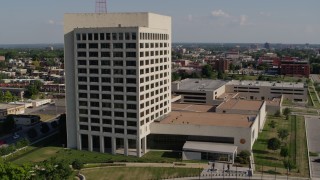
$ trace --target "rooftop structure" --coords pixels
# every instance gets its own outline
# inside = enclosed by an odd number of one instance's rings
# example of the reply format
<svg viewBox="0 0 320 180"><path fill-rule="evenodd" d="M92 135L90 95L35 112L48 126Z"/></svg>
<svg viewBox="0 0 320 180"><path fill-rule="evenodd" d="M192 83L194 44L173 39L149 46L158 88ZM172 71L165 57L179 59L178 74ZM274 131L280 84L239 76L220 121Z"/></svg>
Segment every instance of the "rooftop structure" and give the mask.
<svg viewBox="0 0 320 180"><path fill-rule="evenodd" d="M172 111L167 117L159 122L161 124L178 124L183 125L191 124L195 125L216 126L221 126L242 127L249 127L252 125L253 121L256 117L255 113L251 115L227 114L219 113L191 112L182 112Z"/></svg>
<svg viewBox="0 0 320 180"><path fill-rule="evenodd" d="M227 83L227 85L233 85L250 86L268 87L277 87L294 88L304 88L304 83L300 83L282 82L278 82L260 81L248 81L232 80Z"/></svg>
<svg viewBox="0 0 320 180"><path fill-rule="evenodd" d="M214 90L226 84L226 82L225 81L206 79L184 79L184 80L173 82L173 84L179 84L178 89L176 90L185 91L199 91L204 90L202 91L209 90Z"/></svg>
<svg viewBox="0 0 320 180"><path fill-rule="evenodd" d="M217 107L218 108L232 110L236 109L237 110L243 110L254 111L258 111L261 107L263 105L263 101L259 101L243 100L235 99L231 99L227 101L222 103L222 104Z"/></svg>

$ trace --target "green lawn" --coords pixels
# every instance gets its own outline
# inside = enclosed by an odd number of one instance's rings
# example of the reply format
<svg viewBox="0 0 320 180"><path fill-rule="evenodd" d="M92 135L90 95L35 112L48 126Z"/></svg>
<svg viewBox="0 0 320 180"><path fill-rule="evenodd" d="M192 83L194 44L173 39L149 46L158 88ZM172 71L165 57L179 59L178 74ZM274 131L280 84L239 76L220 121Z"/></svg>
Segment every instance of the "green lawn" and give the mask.
<svg viewBox="0 0 320 180"><path fill-rule="evenodd" d="M60 147L52 146L48 146L46 147L42 147L35 150L25 155L20 155L20 157L13 159L13 163L22 164L29 162L39 162L48 159L52 157L56 157L58 159L62 159L66 160L70 162L75 161L73 160L78 159L85 163L99 163L122 162L147 162L170 163L180 161L182 160L179 158L179 153L171 152L155 151L151 151L142 157L138 158L133 156L113 155L106 153L92 152L86 151L82 151L71 149L64 149Z"/></svg>
<svg viewBox="0 0 320 180"><path fill-rule="evenodd" d="M283 165L283 157L280 156L280 150L274 151L267 149L267 143L270 138L277 137L277 129L284 128L288 129L290 134L286 140L282 144L286 144L290 147L289 158L293 160L296 164L297 168L291 171L291 176L299 176L308 177L308 162L306 141L304 121L304 118L300 116L290 116L290 120L285 120L285 117L280 117L268 116L266 124L262 133L260 133L258 139L253 146L253 150L256 167L257 171L261 172L263 168L263 173L273 173L276 169L277 173L285 175L286 171ZM268 126L268 125L271 120L274 120L277 124L275 130Z"/></svg>
<svg viewBox="0 0 320 180"><path fill-rule="evenodd" d="M138 180L158 179L182 177L194 176L198 176L199 174L199 169L195 168L177 168L157 167L105 167L101 168L87 169L81 170L81 173L85 175L86 179L91 180L110 180L108 179L117 180L133 180L140 179Z"/></svg>
<svg viewBox="0 0 320 180"><path fill-rule="evenodd" d="M72 162L76 159L79 159L85 163L97 163L120 162L144 162L167 163L177 162L181 161L181 155L179 152L151 151L146 154L143 157L139 158L132 156L114 155L106 153L92 152L86 151L82 151L71 149L65 149L57 145L59 144L57 141L59 135L55 135L55 136L29 147L24 151L22 151L6 160L19 164L22 164L30 162L40 162L44 160L48 159L52 157L56 157L58 159L63 159Z"/></svg>

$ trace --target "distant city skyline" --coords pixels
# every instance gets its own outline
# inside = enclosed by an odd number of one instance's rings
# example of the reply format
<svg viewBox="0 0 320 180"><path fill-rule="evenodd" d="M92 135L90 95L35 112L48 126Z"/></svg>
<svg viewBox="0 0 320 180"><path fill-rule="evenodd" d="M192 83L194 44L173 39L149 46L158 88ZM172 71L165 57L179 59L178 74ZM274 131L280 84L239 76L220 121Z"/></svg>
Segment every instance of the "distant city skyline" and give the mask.
<svg viewBox="0 0 320 180"><path fill-rule="evenodd" d="M235 0L223 1L225 0L203 0L199 1L189 0L152 0L108 0L108 12L152 12L170 16L172 17L173 35L173 42L218 43L285 43L292 44L301 43L320 44L320 24L318 18L320 15L318 8L320 5L320 0L310 0L306 1L292 0L285 0L281 1L273 0L266 1L248 0L239 1ZM23 44L46 43L63 43L63 15L66 13L94 13L95 9L95 0L67 0L69 1L57 0L52 1L44 0L22 1L16 0L2 2L0 9L0 44Z"/></svg>

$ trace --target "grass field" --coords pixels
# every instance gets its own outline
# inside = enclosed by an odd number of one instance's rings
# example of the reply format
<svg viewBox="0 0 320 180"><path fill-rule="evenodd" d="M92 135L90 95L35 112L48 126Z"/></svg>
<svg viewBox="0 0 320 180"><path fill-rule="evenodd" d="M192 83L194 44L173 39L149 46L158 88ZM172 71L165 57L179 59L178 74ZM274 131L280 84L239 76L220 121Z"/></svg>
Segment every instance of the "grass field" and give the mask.
<svg viewBox="0 0 320 180"><path fill-rule="evenodd" d="M316 93L317 93L314 89L314 87L310 87L310 85L308 89L310 97L313 103L314 107L319 108L320 108L320 103L317 97Z"/></svg>
<svg viewBox="0 0 320 180"><path fill-rule="evenodd" d="M114 155L106 153L92 152L86 151L82 151L71 149L65 149L61 147L57 141L59 135L56 135L46 140L29 147L24 151L18 153L8 159L7 160L17 164L22 164L30 162L40 162L44 160L48 159L52 157L56 157L58 159L62 159L72 162L76 159L78 159L85 163L97 163L120 162L144 162L167 163L177 162L181 161L181 154L178 152L153 151L148 152L147 154L140 158L132 156Z"/></svg>
<svg viewBox="0 0 320 180"><path fill-rule="evenodd" d="M268 116L266 124L262 133L260 133L258 140L254 143L253 149L254 157L257 171L261 172L274 174L275 172L284 175L287 171L284 167L283 162L282 162L284 158L280 156L280 150L274 151L267 149L267 143L270 138L277 137L277 129L284 128L288 129L290 134L286 140L281 144L287 144L289 147L289 158L294 161L297 167L291 171L291 175L293 176L308 177L309 172L306 141L304 121L304 118L300 116L291 116L289 120L287 120L283 117L278 117ZM276 128L273 129L267 125L273 119L277 124Z"/></svg>
<svg viewBox="0 0 320 180"><path fill-rule="evenodd" d="M81 173L85 175L87 180L110 180L108 179L117 180L133 180L140 179L138 180L158 179L182 177L195 176L199 175L199 169L193 168L178 168L156 167L158 168L152 167L105 167L101 168L87 169L81 170Z"/></svg>

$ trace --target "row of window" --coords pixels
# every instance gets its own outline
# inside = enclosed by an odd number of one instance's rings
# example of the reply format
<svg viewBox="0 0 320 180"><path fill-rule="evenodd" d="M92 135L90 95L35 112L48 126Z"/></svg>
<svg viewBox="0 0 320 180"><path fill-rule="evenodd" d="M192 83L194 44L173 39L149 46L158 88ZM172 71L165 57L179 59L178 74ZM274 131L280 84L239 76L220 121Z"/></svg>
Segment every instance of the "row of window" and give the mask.
<svg viewBox="0 0 320 180"><path fill-rule="evenodd" d="M151 73L158 72L158 71L162 72L163 70L167 70L169 69L169 65L165 65L161 66L158 66L149 68L141 69L140 70L140 75Z"/></svg>
<svg viewBox="0 0 320 180"><path fill-rule="evenodd" d="M106 60L78 60L78 65L83 66L89 65L92 66L111 66L112 63L112 66L117 67L115 66L119 66L123 67L124 65L128 67L128 66L131 67L129 66L135 67L136 65L136 61L128 60L125 61L121 60L112 60L114 61Z"/></svg>
<svg viewBox="0 0 320 180"><path fill-rule="evenodd" d="M169 54L169 50L162 50L158 51L150 51L140 52L140 57L148 57L165 55Z"/></svg>
<svg viewBox="0 0 320 180"><path fill-rule="evenodd" d="M98 99L100 100L101 98L105 100L112 100L112 99L116 101L116 100L121 101L131 101L136 102L137 100L136 96L132 95L125 95L127 96L121 95L117 95L111 96L111 94L105 94L87 93L82 93L82 92L78 94L79 98L86 99L92 99L90 100ZM136 89L134 86L132 89L129 89L130 90L132 90L132 91ZM129 92L128 90L128 87L127 88L127 92ZM108 104L104 105L107 106L107 105Z"/></svg>
<svg viewBox="0 0 320 180"><path fill-rule="evenodd" d="M92 110L85 109L81 109L80 107L79 112L79 114L82 115L88 115L90 111L91 116L92 115L101 116L99 115L106 116L122 118L137 118L137 114L133 112L128 112L114 111L103 110L103 111L91 109Z"/></svg>
<svg viewBox="0 0 320 180"><path fill-rule="evenodd" d="M76 33L76 39L79 41L84 41L89 40L89 41L93 40L97 41L98 40L102 41L105 40L136 40L137 38L137 34L134 32L117 32L112 33Z"/></svg>
<svg viewBox="0 0 320 180"><path fill-rule="evenodd" d="M147 117L144 119L140 121L140 126L142 126L146 123L149 123L151 120L151 122L156 119L162 116L168 112L169 108L164 108L166 109L162 110L161 111L151 115L152 116Z"/></svg>
<svg viewBox="0 0 320 180"><path fill-rule="evenodd" d="M146 116L155 111L156 109L157 111L160 107L160 109L167 105L167 101L162 102L164 103L160 103L160 104L145 110L145 111L140 112L140 117L144 117L146 114Z"/></svg>
<svg viewBox="0 0 320 180"><path fill-rule="evenodd" d="M152 64L150 65L155 64L159 64L159 62L161 63L165 63L169 61L169 59L165 57L165 58L154 59L150 59L142 60L140 62L140 66L148 65Z"/></svg>
<svg viewBox="0 0 320 180"><path fill-rule="evenodd" d="M115 86L111 88L110 86L104 86L94 85L90 85L88 89L88 86L86 85L78 85L78 89L81 90L83 90L88 91L86 90L90 89L90 91L100 91L100 87L101 89L101 90L105 92L106 91L110 91L110 93L112 88L113 90L113 92L125 92L126 89L126 92L136 92L136 87L127 87L119 86ZM116 99L119 100L124 100L122 99Z"/></svg>
<svg viewBox="0 0 320 180"><path fill-rule="evenodd" d="M115 103L105 102L89 101L90 102L86 101L81 101L81 99L79 102L79 106L83 106L87 107L90 103L90 107L96 107L100 108L98 107L106 108L121 109L125 109L125 106L127 110L135 110L137 109L137 105L135 104L131 104Z"/></svg>
<svg viewBox="0 0 320 180"><path fill-rule="evenodd" d="M159 48L160 47L161 48L166 47L170 47L169 43L140 43L139 46L141 49L144 48Z"/></svg>
<svg viewBox="0 0 320 180"><path fill-rule="evenodd" d="M77 43L77 48L80 49L88 49L86 48L93 49L124 49L125 46L125 49L136 49L136 43Z"/></svg>
<svg viewBox="0 0 320 180"><path fill-rule="evenodd" d="M89 82L106 83L124 83L124 79L126 83L127 84L136 84L136 78L117 78L101 77L102 78L96 77L85 77L79 76L78 79L79 82L88 82L89 79ZM103 88L105 88L107 89L106 87L109 87L111 86L107 86L105 87ZM110 81L113 79L113 82ZM109 89L110 90L112 89L110 87ZM83 86L85 85L80 85Z"/></svg>
<svg viewBox="0 0 320 180"><path fill-rule="evenodd" d="M140 33L140 40L169 40L169 36L168 34L152 33Z"/></svg>
<svg viewBox="0 0 320 180"><path fill-rule="evenodd" d="M90 131L102 132L111 133L120 134L124 134L125 130L121 128L102 127L98 126L91 126L85 125L81 125L79 126L80 130L89 130L89 126L90 127ZM137 135L137 130L130 129L126 129L127 133L125 134L132 135Z"/></svg>
<svg viewBox="0 0 320 180"><path fill-rule="evenodd" d="M94 124L98 124L102 123L104 125L120 125L124 126L125 123L124 120L113 119L115 120L105 118L101 119L102 118L96 118L90 117L92 118L84 117L79 117L79 122L82 123L89 123L89 119L90 121L90 122ZM126 121L126 126L133 127L137 127L137 122L135 121Z"/></svg>
<svg viewBox="0 0 320 180"><path fill-rule="evenodd" d="M84 58L90 57L88 58L96 57L94 58L103 57L101 58L105 57L122 58L136 58L136 52L121 52L123 51L116 52L118 51L109 52L107 51L103 52L89 51L91 52L82 51L78 51L77 53L77 57Z"/></svg>
<svg viewBox="0 0 320 180"><path fill-rule="evenodd" d="M78 73L81 74L87 74L87 72L89 72L89 74L106 74L121 75L136 75L136 70L134 69L125 69L127 70L119 69L104 69L90 68L89 71L87 71L87 68L78 68ZM125 74L124 73L125 71Z"/></svg>

